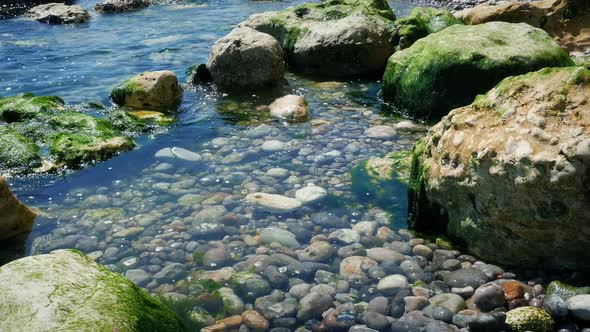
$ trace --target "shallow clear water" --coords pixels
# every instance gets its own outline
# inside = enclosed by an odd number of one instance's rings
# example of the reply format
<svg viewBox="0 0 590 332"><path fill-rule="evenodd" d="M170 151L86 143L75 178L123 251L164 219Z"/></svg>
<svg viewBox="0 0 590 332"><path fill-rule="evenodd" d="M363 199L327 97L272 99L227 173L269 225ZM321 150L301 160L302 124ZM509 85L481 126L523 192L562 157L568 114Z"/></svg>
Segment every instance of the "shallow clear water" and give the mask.
<svg viewBox="0 0 590 332"><path fill-rule="evenodd" d="M29 205L39 208L42 213L26 243L26 254L44 253L59 248L77 248L117 271L140 268L155 274L169 262L183 263L190 270L198 269L191 257L197 244L240 234L254 234L260 227L306 225L319 213L330 213L342 219L344 223L385 218L382 210L367 205L361 194L351 191L349 172L351 167L361 160L390 152L410 149L418 136L411 134L402 134L388 141L375 141L362 136L365 129L378 124L394 124L397 120L381 113L381 104L378 97L379 82L356 82L320 83L294 74L287 74L289 85L282 91L236 97L221 95L212 89L186 86L178 122L163 133L137 137L138 148L92 167L62 175L10 180L14 191ZM39 95L59 95L70 104L96 100L109 106L108 93L115 84L139 72L165 69L174 71L183 82L186 68L193 64L205 62L213 42L252 13L280 9L304 1L264 2L235 0L202 2L186 1L162 5L131 13L102 16L94 13L89 23L76 26L51 26L20 18L0 21L0 97L28 91ZM260 191L293 197L295 190L311 183L327 189L330 195L324 203L305 207L293 213L281 215L259 212L243 200L246 193ZM276 96L287 92L305 95L310 106L313 122L290 125L262 116L255 111L256 106L269 104ZM161 148L175 146L201 153L203 162L193 163L157 159L153 156ZM195 231L203 220L219 218L198 215L200 211L222 206L225 211L223 232L211 233ZM405 226L406 188L401 183L392 193L393 222L401 227ZM266 140L278 140L286 144L279 152L265 152L259 147ZM265 173L275 166L290 171L287 177L276 179ZM162 285L175 281L164 279L148 284L147 288L157 291L171 291ZM405 14L413 6L408 2L390 3L399 15ZM90 8L96 1L78 1L82 6ZM134 231L124 237L118 231L130 229Z"/></svg>

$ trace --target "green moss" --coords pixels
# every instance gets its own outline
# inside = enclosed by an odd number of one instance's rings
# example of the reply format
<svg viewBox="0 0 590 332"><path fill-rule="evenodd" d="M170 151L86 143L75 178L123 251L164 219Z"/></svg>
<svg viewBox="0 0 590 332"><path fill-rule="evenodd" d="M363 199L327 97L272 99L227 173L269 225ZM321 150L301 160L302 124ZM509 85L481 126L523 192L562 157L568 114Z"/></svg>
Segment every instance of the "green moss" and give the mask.
<svg viewBox="0 0 590 332"><path fill-rule="evenodd" d="M553 294L559 296L562 300L566 301L571 297L577 295L586 294L590 294L590 287L576 287L557 280L550 283L547 287L547 295Z"/></svg>
<svg viewBox="0 0 590 332"><path fill-rule="evenodd" d="M463 23L454 16L449 10L425 7L417 7L412 10L409 15L395 21L396 32L394 36L399 49L404 49L410 47L415 41L428 35L442 30L452 25Z"/></svg>
<svg viewBox="0 0 590 332"><path fill-rule="evenodd" d="M56 156L58 162L63 163L72 168L79 168L88 163L105 160L120 152L129 150L134 147L134 143L132 139L128 137L97 137L85 134L67 133L59 133L53 140L51 146L51 153Z"/></svg>
<svg viewBox="0 0 590 332"><path fill-rule="evenodd" d="M383 94L386 100L391 102L417 118L437 120L448 113L451 109L469 104L479 94L486 92L506 77L538 70L544 67L571 66L573 62L566 53L544 32L524 24L515 24L499 22L491 22L474 26L455 25L421 39L407 49L395 53L390 57L383 78Z"/></svg>
<svg viewBox="0 0 590 332"><path fill-rule="evenodd" d="M508 311L506 314L506 324L510 332L523 332L527 331L544 332L549 332L553 331L554 323L553 319L549 313L542 309L535 307L531 307L527 306Z"/></svg>
<svg viewBox="0 0 590 332"><path fill-rule="evenodd" d="M109 96L114 103L120 106L124 106L126 97L134 93L141 92L143 91L140 86L135 83L134 82L135 77L132 77L114 88L111 92Z"/></svg>
<svg viewBox="0 0 590 332"><path fill-rule="evenodd" d="M41 165L40 148L31 140L21 135L6 125L0 124L0 169L5 168L13 168L18 172L24 172L33 168Z"/></svg>
<svg viewBox="0 0 590 332"><path fill-rule="evenodd" d="M64 102L61 98L54 96L35 96L32 94L25 93L3 98L0 98L0 121L8 122L9 123L22 121L53 113L65 109Z"/></svg>

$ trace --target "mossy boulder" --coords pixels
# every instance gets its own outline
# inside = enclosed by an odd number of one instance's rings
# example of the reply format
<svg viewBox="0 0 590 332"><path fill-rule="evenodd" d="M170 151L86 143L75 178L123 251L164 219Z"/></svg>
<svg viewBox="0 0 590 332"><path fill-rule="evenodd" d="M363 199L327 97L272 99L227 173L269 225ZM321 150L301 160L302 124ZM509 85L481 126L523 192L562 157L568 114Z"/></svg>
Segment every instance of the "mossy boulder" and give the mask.
<svg viewBox="0 0 590 332"><path fill-rule="evenodd" d="M522 307L511 310L506 313L506 326L508 327L508 331L513 332L524 332L528 331L543 332L550 332L554 331L554 320L548 312L540 308L529 306Z"/></svg>
<svg viewBox="0 0 590 332"><path fill-rule="evenodd" d="M387 59L393 52L392 36L394 31L393 22L395 15L385 0L329 0L318 3L306 3L276 12L269 12L253 15L241 24L271 35L277 39L282 46L289 66L298 71L313 75L333 77L354 77L380 74L385 66Z"/></svg>
<svg viewBox="0 0 590 332"><path fill-rule="evenodd" d="M119 116L115 115L118 111L113 111L108 117L111 121L88 114L69 109L59 97L51 96L35 96L31 94L21 94L0 99L0 158L0 169L14 173L28 173L42 169L42 164L64 165L73 168L78 168L89 162L104 160L120 152L129 150L134 147L133 141L127 133L142 131L145 126L141 121L125 114Z"/></svg>
<svg viewBox="0 0 590 332"><path fill-rule="evenodd" d="M0 267L0 326L7 331L117 331L121 332L158 331L184 331L183 327L174 312L136 286L131 281L116 273L110 271L79 252L72 250L58 250L46 255L31 256L17 260Z"/></svg>
<svg viewBox="0 0 590 332"><path fill-rule="evenodd" d="M554 294L561 298L562 300L567 301L571 296L586 294L590 294L590 287L586 286L587 287L576 287L557 280L550 283L547 287L547 292L546 290L548 296Z"/></svg>
<svg viewBox="0 0 590 332"><path fill-rule="evenodd" d="M409 176L411 161L410 150L390 153L383 157L374 157L363 161L351 169L352 188L354 193L361 198L379 206L385 208L389 208L396 203L396 192L402 193L405 189Z"/></svg>
<svg viewBox="0 0 590 332"><path fill-rule="evenodd" d="M134 76L117 86L111 91L110 96L114 103L118 105L128 107L137 110L172 111L176 111L180 105L182 99L183 89L180 85L176 76L172 71L157 71L155 72L145 72L138 75Z"/></svg>
<svg viewBox="0 0 590 332"><path fill-rule="evenodd" d="M590 71L582 67L546 68L520 76L507 78L486 94L479 96L471 105L453 110L430 130L427 136L416 144L413 151L411 175L408 188L409 198L410 226L421 232L444 232L465 245L468 251L484 259L511 266L586 270L590 268L590 261L578 258L587 256L590 246L588 203L588 189L590 185Z"/></svg>
<svg viewBox="0 0 590 332"><path fill-rule="evenodd" d="M460 20L455 17L451 12L445 9L432 8L428 7L416 7L408 15L395 21L395 27L394 42L397 49L404 49L410 47L415 41L428 35L442 30L452 25L459 24L463 24Z"/></svg>
<svg viewBox="0 0 590 332"><path fill-rule="evenodd" d="M383 78L383 97L416 118L437 120L448 113L451 109L469 104L477 94L484 93L506 77L525 73L547 67L568 66L573 65L573 60L544 31L525 24L515 24L500 22L492 22L474 26L454 25L419 40L407 49L394 53L389 59Z"/></svg>

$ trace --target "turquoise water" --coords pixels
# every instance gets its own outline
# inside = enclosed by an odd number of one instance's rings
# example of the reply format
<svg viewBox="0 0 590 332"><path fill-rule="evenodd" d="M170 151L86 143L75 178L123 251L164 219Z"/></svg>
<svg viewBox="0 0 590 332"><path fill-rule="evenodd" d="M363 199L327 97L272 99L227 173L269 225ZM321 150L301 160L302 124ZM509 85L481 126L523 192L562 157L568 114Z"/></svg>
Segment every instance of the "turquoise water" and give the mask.
<svg viewBox="0 0 590 332"><path fill-rule="evenodd" d="M290 72L286 77L290 84L281 91L262 92L258 95L230 96L217 93L214 88L186 86L178 122L165 131L137 137L138 147L134 150L88 168L63 174L10 179L13 190L24 202L42 211L25 246L25 254L38 254L61 248L76 247L115 271L123 272L132 268L141 268L154 274L171 262L183 263L189 270L196 269L190 258L197 244L243 234L253 234L260 227L306 225L319 213L329 213L341 219L344 225L363 220L392 220L399 228L405 225L406 204L405 187L402 183L392 191L391 216L365 203L371 199L352 192L349 173L351 167L366 158L410 149L420 134L401 134L386 142L367 139L362 133L370 126L394 123L400 120L382 114L378 93L381 83L360 81L319 83ZM114 85L139 72L165 69L174 71L182 81L186 80L185 69L191 65L206 62L212 44L250 14L283 8L303 1L264 2L235 0L202 2L186 1L157 5L137 12L102 16L94 13L90 22L76 26L51 26L20 18L0 21L0 97L27 91L39 95L59 95L70 105L96 100L109 106L108 93ZM244 195L255 190L293 197L295 190L310 183L325 188L330 195L323 203L305 207L293 213L281 215L262 213L243 201ZM313 120L307 123L290 125L262 116L255 110L257 106L269 104L275 97L285 93L304 94L309 104ZM208 233L195 232L195 217L201 211L222 206L225 211L223 231ZM154 157L157 150L175 145L201 154L204 161L197 163L163 160ZM286 146L278 152L264 152L260 147L263 141L279 140ZM152 281L146 288L155 291L171 291L164 286L176 280ZM288 177L275 178L265 173L275 167L287 169ZM407 2L390 3L400 16L413 6ZM96 1L78 1L83 7L91 8ZM128 236L115 236L120 230L134 230Z"/></svg>

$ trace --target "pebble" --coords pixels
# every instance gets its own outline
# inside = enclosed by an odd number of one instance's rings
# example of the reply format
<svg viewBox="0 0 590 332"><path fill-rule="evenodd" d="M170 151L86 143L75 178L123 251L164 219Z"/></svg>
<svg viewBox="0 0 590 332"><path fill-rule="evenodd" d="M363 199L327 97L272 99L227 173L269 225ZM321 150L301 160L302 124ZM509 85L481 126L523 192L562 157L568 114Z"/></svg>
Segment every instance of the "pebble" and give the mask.
<svg viewBox="0 0 590 332"><path fill-rule="evenodd" d="M277 243L289 248L298 247L300 246L299 242L297 241L296 236L292 233L286 230L281 229L276 227L269 227L261 230L260 235L262 242L266 244Z"/></svg>
<svg viewBox="0 0 590 332"><path fill-rule="evenodd" d="M381 139L389 139L394 137L396 133L395 129L393 127L384 125L378 125L380 126L375 126L371 127L366 130L365 129L364 135L370 138Z"/></svg>
<svg viewBox="0 0 590 332"><path fill-rule="evenodd" d="M275 194L259 193L253 193L246 196L245 200L256 205L268 212L275 213L285 213L294 211L300 208L302 204L299 200L284 196Z"/></svg>
<svg viewBox="0 0 590 332"><path fill-rule="evenodd" d="M473 295L472 299L477 308L484 312L488 312L496 308L501 307L506 303L506 299L504 295L504 291L502 287L495 283L491 282L483 285L476 289Z"/></svg>
<svg viewBox="0 0 590 332"><path fill-rule="evenodd" d="M316 186L307 186L303 188L298 190L297 190L295 194L295 198L303 204L310 204L317 203L321 201L328 195L327 191L323 188Z"/></svg>
<svg viewBox="0 0 590 332"><path fill-rule="evenodd" d="M582 294L580 295L575 295L569 298L566 302L567 307L571 316L576 319L581 321L590 322L590 294Z"/></svg>
<svg viewBox="0 0 590 332"><path fill-rule="evenodd" d="M380 280L377 285L377 289L384 294L393 295L399 291L399 290L408 288L408 281L406 277L402 275L390 275Z"/></svg>
<svg viewBox="0 0 590 332"><path fill-rule="evenodd" d="M349 245L360 241L360 235L351 229L339 229L329 234L328 238L333 241L340 244L345 245Z"/></svg>
<svg viewBox="0 0 590 332"><path fill-rule="evenodd" d="M265 141L261 146L262 151L270 152L277 152L281 151L285 149L286 144L278 140L267 140L269 141Z"/></svg>

